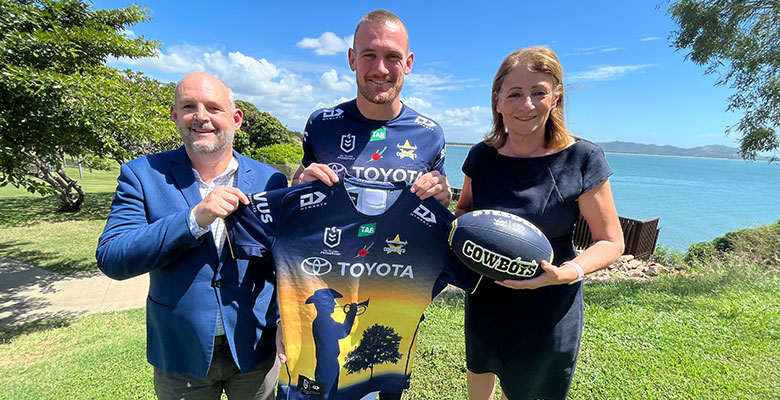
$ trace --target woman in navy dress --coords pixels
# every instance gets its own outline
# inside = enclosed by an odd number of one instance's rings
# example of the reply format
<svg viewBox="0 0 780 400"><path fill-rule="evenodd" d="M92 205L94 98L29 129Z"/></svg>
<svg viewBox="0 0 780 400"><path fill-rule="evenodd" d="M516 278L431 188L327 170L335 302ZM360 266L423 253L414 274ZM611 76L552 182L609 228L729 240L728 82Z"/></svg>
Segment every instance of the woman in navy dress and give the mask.
<svg viewBox="0 0 780 400"><path fill-rule="evenodd" d="M553 264L542 262L542 275L529 279L482 283L475 293L468 295L466 303L466 344L469 398L473 399L493 399L495 376L499 377L505 399L565 399L574 373L581 338L583 321L582 282L584 275L603 268L616 260L623 252L623 238L608 179L612 173L606 162L602 149L593 143L573 136L567 132L564 125L562 68L554 52L544 47L519 49L505 58L494 79L492 90L493 128L484 141L472 147L463 166L465 179L455 216L478 209L498 209L521 216L538 226L550 240L554 251ZM575 223L581 212L592 232L594 244L578 256L573 243Z"/></svg>

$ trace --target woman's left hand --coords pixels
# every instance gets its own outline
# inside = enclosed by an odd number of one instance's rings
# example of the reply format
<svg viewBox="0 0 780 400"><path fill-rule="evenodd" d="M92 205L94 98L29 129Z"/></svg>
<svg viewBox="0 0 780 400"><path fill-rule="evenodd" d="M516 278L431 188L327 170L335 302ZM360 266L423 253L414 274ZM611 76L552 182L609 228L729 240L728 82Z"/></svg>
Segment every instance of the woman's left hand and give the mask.
<svg viewBox="0 0 780 400"><path fill-rule="evenodd" d="M546 286L553 285L567 284L577 278L577 271L573 268L569 266L559 267L551 264L546 261L542 261L541 266L544 272L538 276L534 278L523 280L510 280L496 281L495 283L502 286L514 289L534 289Z"/></svg>

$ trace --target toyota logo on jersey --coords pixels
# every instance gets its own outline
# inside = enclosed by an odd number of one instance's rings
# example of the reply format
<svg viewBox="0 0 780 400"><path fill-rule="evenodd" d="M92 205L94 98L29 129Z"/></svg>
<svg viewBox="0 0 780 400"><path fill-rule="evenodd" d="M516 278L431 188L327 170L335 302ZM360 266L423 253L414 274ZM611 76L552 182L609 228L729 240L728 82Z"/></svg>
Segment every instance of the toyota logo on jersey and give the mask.
<svg viewBox="0 0 780 400"><path fill-rule="evenodd" d="M304 259L301 263L301 268L303 272L309 275L315 276L319 276L324 275L328 273L332 270L332 264L327 260L323 258L319 257L311 257Z"/></svg>

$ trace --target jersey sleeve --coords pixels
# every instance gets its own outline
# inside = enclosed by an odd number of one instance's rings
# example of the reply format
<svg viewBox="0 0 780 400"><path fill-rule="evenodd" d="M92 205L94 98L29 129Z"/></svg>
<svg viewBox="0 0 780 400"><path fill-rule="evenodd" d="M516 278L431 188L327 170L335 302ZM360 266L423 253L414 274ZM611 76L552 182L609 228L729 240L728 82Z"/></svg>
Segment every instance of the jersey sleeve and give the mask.
<svg viewBox="0 0 780 400"><path fill-rule="evenodd" d="M305 167L309 166L312 163L317 162L314 152L312 144L312 121L315 114L313 114L308 120L304 130L302 146L303 150L303 156L301 162L301 164Z"/></svg>
<svg viewBox="0 0 780 400"><path fill-rule="evenodd" d="M285 195L289 192L289 188L246 194L250 201L248 205L240 204L237 210L228 216L225 220L228 231L232 249L236 252L238 258L248 258L254 256L260 257L272 249L281 215L281 205Z"/></svg>
<svg viewBox="0 0 780 400"><path fill-rule="evenodd" d="M582 194L586 193L598 184L608 179L613 173L611 169L607 163L603 149L600 146L594 145L594 147L587 155L583 162L582 168L583 178L583 185Z"/></svg>
<svg viewBox="0 0 780 400"><path fill-rule="evenodd" d="M446 171L445 173L444 165L446 150L446 145L443 141L442 144L434 161L431 168L431 171L438 171L442 176L446 176Z"/></svg>

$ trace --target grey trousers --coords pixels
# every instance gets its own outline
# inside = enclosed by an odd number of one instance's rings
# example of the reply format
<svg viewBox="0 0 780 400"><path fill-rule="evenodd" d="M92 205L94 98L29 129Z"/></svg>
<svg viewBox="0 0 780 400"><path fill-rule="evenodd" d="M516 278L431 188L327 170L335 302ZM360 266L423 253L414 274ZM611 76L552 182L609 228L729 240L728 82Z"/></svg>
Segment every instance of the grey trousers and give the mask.
<svg viewBox="0 0 780 400"><path fill-rule="evenodd" d="M220 400L223 389L229 400L253 399L258 400L272 400L275 396L274 390L276 386L279 374L280 366L277 355L273 353L252 371L248 373L241 373L233 360L229 345L226 343L216 344L213 357L207 376L202 379L186 374L168 374L154 367L154 388L159 400Z"/></svg>

